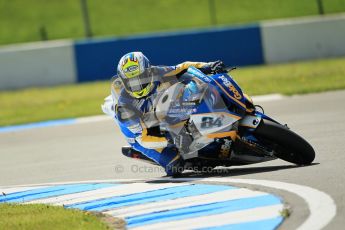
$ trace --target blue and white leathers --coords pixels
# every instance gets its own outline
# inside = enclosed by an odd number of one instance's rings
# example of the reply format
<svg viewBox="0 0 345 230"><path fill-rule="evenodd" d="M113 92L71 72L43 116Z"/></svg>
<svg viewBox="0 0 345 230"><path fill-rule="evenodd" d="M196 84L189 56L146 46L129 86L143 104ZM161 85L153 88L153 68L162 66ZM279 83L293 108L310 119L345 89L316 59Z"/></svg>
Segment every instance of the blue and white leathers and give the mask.
<svg viewBox="0 0 345 230"><path fill-rule="evenodd" d="M178 155L177 152L171 149L167 148L167 141L165 137L160 137L149 135L148 130L142 122L139 114L136 114L137 110L149 112L152 106L152 99L148 97L140 100L132 100L132 98L123 95L127 94L126 93L124 89L121 93L122 97L120 96L116 109L115 118L122 132L125 136L128 142L132 147L134 149L140 152L160 165L164 167L173 162Z"/></svg>
<svg viewBox="0 0 345 230"><path fill-rule="evenodd" d="M115 114L113 114L122 132L125 136L129 144L135 149L165 168L179 159L180 156L176 148L168 146L168 142L165 136L160 135L160 133L153 133L151 128L147 129L143 122L142 115L152 111L152 105L156 92L161 90L163 84L176 81L176 76L180 75L185 72L190 66L194 66L204 72L210 72L210 68L207 63L193 62L186 62L177 66L155 67L155 74L160 77L154 83L154 88L151 94L143 98L132 98L124 89L120 90L115 109Z"/></svg>

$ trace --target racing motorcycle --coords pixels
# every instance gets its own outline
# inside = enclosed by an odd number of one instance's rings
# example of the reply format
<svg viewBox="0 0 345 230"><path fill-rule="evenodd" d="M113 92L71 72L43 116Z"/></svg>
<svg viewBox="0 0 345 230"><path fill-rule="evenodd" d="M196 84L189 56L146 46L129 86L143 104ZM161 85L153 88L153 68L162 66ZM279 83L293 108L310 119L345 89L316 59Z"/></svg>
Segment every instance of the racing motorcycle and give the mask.
<svg viewBox="0 0 345 230"><path fill-rule="evenodd" d="M165 133L170 145L177 148L187 165L196 170L208 167L244 165L263 162L279 158L297 165L307 165L312 163L315 157L314 149L307 141L284 125L265 114L262 106L254 105L252 100L248 95L244 94L239 86L231 76L227 73L211 75L206 75L194 67L190 67L186 74L192 80L187 84L179 81L171 85L165 90L156 95L153 103L154 111L144 114L142 119L147 127L158 127L161 133ZM154 164L157 164L141 153L129 147L122 147L122 153L128 157L144 160Z"/></svg>

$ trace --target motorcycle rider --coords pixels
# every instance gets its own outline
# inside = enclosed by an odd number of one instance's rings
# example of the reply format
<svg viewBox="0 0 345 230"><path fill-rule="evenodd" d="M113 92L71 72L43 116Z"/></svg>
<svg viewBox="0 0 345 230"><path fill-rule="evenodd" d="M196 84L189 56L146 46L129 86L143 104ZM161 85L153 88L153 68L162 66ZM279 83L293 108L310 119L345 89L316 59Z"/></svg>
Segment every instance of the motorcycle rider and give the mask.
<svg viewBox="0 0 345 230"><path fill-rule="evenodd" d="M112 102L105 103L102 107L104 112L109 114L109 111L114 115L121 130L132 148L140 152L163 167L168 175L176 175L182 172L184 163L176 147L168 143L167 138L160 131L158 127L146 127L141 115L152 111L152 104L155 93L165 89L170 85L180 80L179 78L186 72L189 67L193 66L206 74L213 74L226 72L225 66L222 61L218 61L206 63L202 62L184 62L175 66L151 66L150 62L146 56L141 52L131 52L124 55L120 60L117 67L117 75L123 86L119 94L116 105ZM113 107L109 109L109 105Z"/></svg>

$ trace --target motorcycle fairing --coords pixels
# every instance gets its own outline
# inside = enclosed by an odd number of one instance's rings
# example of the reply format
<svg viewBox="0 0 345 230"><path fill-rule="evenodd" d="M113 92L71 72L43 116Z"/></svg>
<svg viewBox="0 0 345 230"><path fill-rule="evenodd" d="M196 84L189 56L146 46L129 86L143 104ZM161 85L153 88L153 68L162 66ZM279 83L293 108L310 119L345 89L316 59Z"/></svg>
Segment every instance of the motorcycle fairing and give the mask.
<svg viewBox="0 0 345 230"><path fill-rule="evenodd" d="M201 71L194 67L189 67L187 72L202 81L207 84L210 84L217 88L219 92L223 92L225 96L226 94L227 103L233 103L237 105L240 109L245 110L246 110L246 106L245 104L246 100L244 95L241 89L231 76L225 73L221 74L218 74L210 76L203 74Z"/></svg>

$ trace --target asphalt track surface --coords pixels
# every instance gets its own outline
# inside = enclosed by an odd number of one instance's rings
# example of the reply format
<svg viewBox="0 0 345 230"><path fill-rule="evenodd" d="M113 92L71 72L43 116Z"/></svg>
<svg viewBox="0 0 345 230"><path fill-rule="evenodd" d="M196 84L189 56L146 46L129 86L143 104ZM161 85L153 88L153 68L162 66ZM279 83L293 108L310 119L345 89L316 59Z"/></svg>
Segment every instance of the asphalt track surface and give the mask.
<svg viewBox="0 0 345 230"><path fill-rule="evenodd" d="M158 168L121 156L120 147L126 143L111 119L103 121L66 126L41 128L0 134L0 186L74 181L115 179L149 179L164 176L164 172ZM316 151L316 158L313 165L306 167L296 167L290 163L279 160L248 166L234 167L222 171L199 175L194 173L187 173L186 177L193 178L194 176L270 180L309 186L329 194L333 199L337 207L337 215L325 229L342 229L345 222L345 130L343 114L345 114L345 90L325 93L289 97L279 100L259 103L264 107L266 113L282 123L287 123L290 128L308 140ZM256 186L248 185L248 187L261 190L272 191L280 195L291 208L292 214L282 226L282 229L294 229L308 217L308 210L304 200L290 193Z"/></svg>

